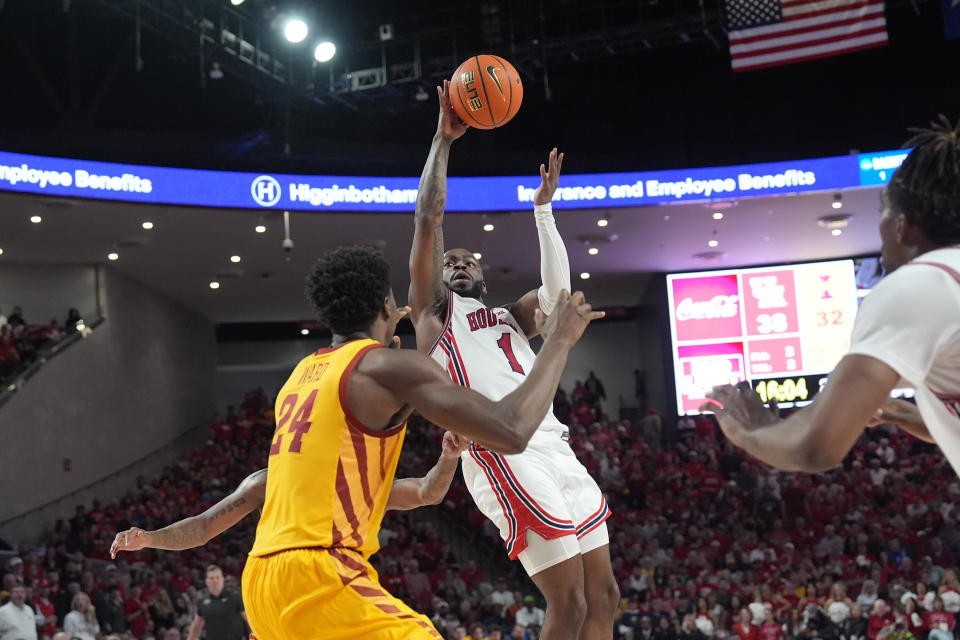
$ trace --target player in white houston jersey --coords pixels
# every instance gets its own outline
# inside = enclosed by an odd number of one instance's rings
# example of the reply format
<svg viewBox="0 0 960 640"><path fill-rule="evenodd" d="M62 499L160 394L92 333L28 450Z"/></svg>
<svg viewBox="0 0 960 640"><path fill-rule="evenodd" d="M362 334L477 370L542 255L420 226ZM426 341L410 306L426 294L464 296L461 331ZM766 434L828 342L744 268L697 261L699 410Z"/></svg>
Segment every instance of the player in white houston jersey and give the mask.
<svg viewBox="0 0 960 640"><path fill-rule="evenodd" d="M866 426L892 421L917 437L939 445L954 468L960 473L960 124L953 126L943 117L929 129L921 130L905 145L914 147L882 192L880 230L883 263L890 274L865 297L854 326L850 352L840 362L813 403L784 421L764 408L756 394L728 386L716 387L710 395L724 408L709 402L704 408L718 411L718 421L728 437L756 457L783 470L822 471L839 465ZM916 389L916 404L888 399L891 389L909 385Z"/></svg>
<svg viewBox="0 0 960 640"><path fill-rule="evenodd" d="M504 307L488 307L483 298L487 293L479 260L467 249L444 250L442 223L446 197L447 162L451 143L467 130L450 107L447 82L438 91L441 109L439 124L421 179L416 208L416 226L410 262L411 277L410 304L419 349L430 353L457 383L470 387L495 400L517 389L536 359L528 340L537 334L535 315L550 314L563 290L570 288L569 266L565 249L554 222L550 204L558 183L563 156L552 149L547 167L540 165L541 184L534 194L534 215L540 243L542 285ZM620 594L610 565L609 542L605 521L611 515L600 489L570 450L568 429L549 412L521 455L500 455L476 442L462 456L464 480L479 509L498 527L511 559L519 559L548 602L542 636L562 640L610 638Z"/></svg>

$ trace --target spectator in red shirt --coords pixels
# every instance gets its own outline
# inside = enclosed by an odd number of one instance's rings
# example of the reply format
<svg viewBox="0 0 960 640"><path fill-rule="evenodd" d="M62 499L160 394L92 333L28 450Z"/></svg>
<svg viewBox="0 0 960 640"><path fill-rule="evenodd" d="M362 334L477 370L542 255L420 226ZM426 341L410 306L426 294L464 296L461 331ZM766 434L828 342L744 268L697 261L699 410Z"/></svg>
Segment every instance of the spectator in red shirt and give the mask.
<svg viewBox="0 0 960 640"><path fill-rule="evenodd" d="M873 611L868 620L867 631L867 635L870 640L876 640L880 632L886 627L894 623L894 617L892 612L884 600L879 599L874 602Z"/></svg>
<svg viewBox="0 0 960 640"><path fill-rule="evenodd" d="M141 599L141 587L137 585L132 585L129 596L124 600L124 610L126 614L130 632L136 637L140 638L148 628L149 621L149 608L147 603Z"/></svg>
<svg viewBox="0 0 960 640"><path fill-rule="evenodd" d="M783 630L782 625L777 622L774 618L773 612L768 609L765 613L765 619L763 624L759 630L759 636L760 640L780 640L783 636Z"/></svg>
<svg viewBox="0 0 960 640"><path fill-rule="evenodd" d="M38 621L41 616L44 620L43 624L38 625L38 631L42 634L52 635L56 632L57 624L57 618L54 606L52 602L49 598L49 582L45 579L40 579L36 584L32 603L36 610L38 615Z"/></svg>
<svg viewBox="0 0 960 640"><path fill-rule="evenodd" d="M738 635L741 640L760 640L759 628L755 626L751 623L751 614L748 609L744 608L740 610L738 622L731 629L732 633Z"/></svg>
<svg viewBox="0 0 960 640"><path fill-rule="evenodd" d="M929 631L929 640L954 640L953 630L956 622L954 614L944 610L944 604L941 598L937 597L934 601L934 610L927 614L925 621L927 630Z"/></svg>

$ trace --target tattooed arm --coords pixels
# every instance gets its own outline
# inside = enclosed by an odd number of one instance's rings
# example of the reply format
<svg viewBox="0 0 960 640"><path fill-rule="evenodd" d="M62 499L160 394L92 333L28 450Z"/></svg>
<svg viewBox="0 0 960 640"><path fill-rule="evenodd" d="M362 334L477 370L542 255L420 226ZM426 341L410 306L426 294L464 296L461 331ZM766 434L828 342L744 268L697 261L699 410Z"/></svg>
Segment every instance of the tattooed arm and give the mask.
<svg viewBox="0 0 960 640"><path fill-rule="evenodd" d="M262 505L264 501L267 475L267 469L261 469L248 476L234 492L199 515L187 518L155 531L146 531L136 527L118 533L110 549L111 558L115 558L118 551L135 551L145 548L151 548L167 550L182 550L201 546L220 533L231 527L252 511Z"/></svg>
<svg viewBox="0 0 960 640"><path fill-rule="evenodd" d="M438 126L422 173L416 202L415 231L409 264L411 280L408 304L412 307L411 318L416 328L418 349L427 350L435 341L442 329L442 323L438 316L438 309L447 296L447 289L443 283L441 266L444 250L442 224L447 193L447 167L451 143L462 135L468 129L458 118L450 105L449 96L449 84L446 80L442 88L438 87L440 110Z"/></svg>

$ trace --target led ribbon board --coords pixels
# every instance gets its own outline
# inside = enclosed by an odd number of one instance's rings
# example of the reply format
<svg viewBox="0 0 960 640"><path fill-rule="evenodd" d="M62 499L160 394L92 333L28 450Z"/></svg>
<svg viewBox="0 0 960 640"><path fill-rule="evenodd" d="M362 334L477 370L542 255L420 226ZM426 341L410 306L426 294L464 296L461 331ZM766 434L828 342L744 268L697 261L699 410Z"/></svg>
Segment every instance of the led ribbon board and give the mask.
<svg viewBox="0 0 960 640"><path fill-rule="evenodd" d="M109 163L0 152L0 190L58 196L202 207L318 211L413 212L419 178L266 174L202 170ZM645 172L564 175L552 205L559 209L606 208L731 199L884 185L906 155L906 150L826 158L722 167ZM447 211L505 211L529 209L540 177L534 175L487 177L450 177Z"/></svg>

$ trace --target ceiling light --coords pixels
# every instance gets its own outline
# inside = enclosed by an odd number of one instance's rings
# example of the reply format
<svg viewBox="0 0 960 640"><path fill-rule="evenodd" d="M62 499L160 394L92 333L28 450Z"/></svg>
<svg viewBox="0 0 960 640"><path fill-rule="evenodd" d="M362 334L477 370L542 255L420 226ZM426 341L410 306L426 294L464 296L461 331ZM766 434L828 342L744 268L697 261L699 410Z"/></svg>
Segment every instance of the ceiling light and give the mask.
<svg viewBox="0 0 960 640"><path fill-rule="evenodd" d="M233 263L237 263L241 262L241 257L238 255L234 255L230 257L230 261Z"/></svg>
<svg viewBox="0 0 960 640"><path fill-rule="evenodd" d="M257 225L254 230L258 233L264 233L266 232L266 228L265 226L261 224L262 225Z"/></svg>
<svg viewBox="0 0 960 640"><path fill-rule="evenodd" d="M4 249L0 248L0 255L3 255L3 250Z"/></svg>
<svg viewBox="0 0 960 640"><path fill-rule="evenodd" d="M581 272L579 277L583 280L588 280L591 276L589 272Z"/></svg>
<svg viewBox="0 0 960 640"><path fill-rule="evenodd" d="M151 230L155 227L153 223L149 221L146 221L142 223L142 228L145 230Z"/></svg>
<svg viewBox="0 0 960 640"><path fill-rule="evenodd" d="M209 288L215 290L220 288L220 283L217 281L211 281L209 284Z"/></svg>
<svg viewBox="0 0 960 640"><path fill-rule="evenodd" d="M474 252L473 255L476 260L480 260L482 258L482 254L479 252Z"/></svg>
<svg viewBox="0 0 960 640"><path fill-rule="evenodd" d="M303 328L305 329L301 329L301 335L305 335L304 336L309 335L309 329Z"/></svg>
<svg viewBox="0 0 960 640"><path fill-rule="evenodd" d="M596 255L599 253L599 249L595 247L592 247L588 249L588 254L591 255Z"/></svg>
<svg viewBox="0 0 960 640"><path fill-rule="evenodd" d="M212 80L219 80L223 78L224 74L219 62L212 62L211 67L208 74Z"/></svg>
<svg viewBox="0 0 960 640"><path fill-rule="evenodd" d="M417 91L415 95L415 99L419 102L424 102L429 100L430 96L425 90L422 86L418 86Z"/></svg>
<svg viewBox="0 0 960 640"><path fill-rule="evenodd" d="M234 6L238 6L242 4L243 4L244 0L230 0L231 4Z"/></svg>
<svg viewBox="0 0 960 640"><path fill-rule="evenodd" d="M37 215L33 215L32 217L31 215L30 221L35 224L42 222L42 220L41 216Z"/></svg>
<svg viewBox="0 0 960 640"><path fill-rule="evenodd" d="M598 220L597 221L597 226L600 227L606 227L609 223L609 222L606 218L602 218Z"/></svg>
<svg viewBox="0 0 960 640"><path fill-rule="evenodd" d="M717 247L719 243L718 242L717 240L711 240L708 242L708 246L711 247Z"/></svg>
<svg viewBox="0 0 960 640"><path fill-rule="evenodd" d="M828 229L841 229L846 227L853 216L849 214L828 214L818 218L818 225Z"/></svg>
<svg viewBox="0 0 960 640"><path fill-rule="evenodd" d="M836 193L833 197L832 208L836 209L840 209L842 206L842 197L841 193Z"/></svg>
<svg viewBox="0 0 960 640"><path fill-rule="evenodd" d="M112 261L116 261L120 258L119 257L118 253L114 252L112 252L107 255L108 260Z"/></svg>
<svg viewBox="0 0 960 640"><path fill-rule="evenodd" d="M314 52L314 56L317 62L325 63L331 60L336 55L336 47L334 43L326 41L317 45Z"/></svg>
<svg viewBox="0 0 960 640"><path fill-rule="evenodd" d="M836 228L831 231L831 232L833 236L840 236L842 233L842 229L838 228Z"/></svg>
<svg viewBox="0 0 960 640"><path fill-rule="evenodd" d="M307 25L302 19L294 18L287 21L283 28L284 37L290 42L295 44L301 42L307 37L309 30Z"/></svg>
<svg viewBox="0 0 960 640"><path fill-rule="evenodd" d="M488 223L483 226L483 230L487 232L492 232L495 228L496 227L492 224Z"/></svg>
<svg viewBox="0 0 960 640"><path fill-rule="evenodd" d="M725 215L721 212L718 211L713 213L713 219L716 220L722 220L724 216Z"/></svg>

